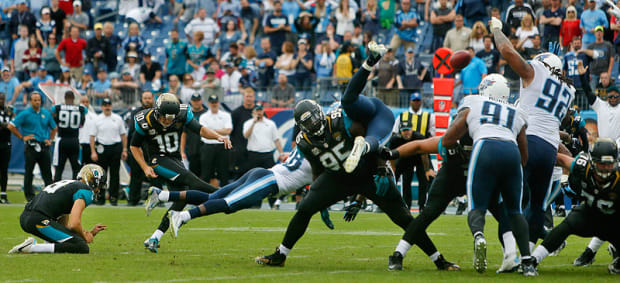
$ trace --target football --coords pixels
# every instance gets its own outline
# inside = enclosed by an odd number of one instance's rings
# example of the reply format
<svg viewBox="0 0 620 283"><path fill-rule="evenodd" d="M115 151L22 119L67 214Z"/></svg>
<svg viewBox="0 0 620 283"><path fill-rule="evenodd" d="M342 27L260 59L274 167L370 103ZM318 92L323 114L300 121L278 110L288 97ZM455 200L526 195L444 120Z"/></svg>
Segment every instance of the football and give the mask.
<svg viewBox="0 0 620 283"><path fill-rule="evenodd" d="M454 72L459 71L467 66L470 62L472 58L471 59L470 53L466 50L462 50L454 53L450 58L450 66L456 71Z"/></svg>

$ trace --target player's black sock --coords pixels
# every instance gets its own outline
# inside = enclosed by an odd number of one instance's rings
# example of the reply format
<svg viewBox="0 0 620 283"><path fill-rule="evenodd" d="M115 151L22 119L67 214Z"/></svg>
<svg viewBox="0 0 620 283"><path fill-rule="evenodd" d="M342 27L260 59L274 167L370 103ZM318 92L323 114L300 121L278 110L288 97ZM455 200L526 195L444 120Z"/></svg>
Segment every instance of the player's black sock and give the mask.
<svg viewBox="0 0 620 283"><path fill-rule="evenodd" d="M530 255L529 240L529 229L528 224L525 218L522 214L513 214L509 216L512 229L515 238L521 255L522 257Z"/></svg>
<svg viewBox="0 0 620 283"><path fill-rule="evenodd" d="M203 203L209 200L209 195L208 193L204 193L200 191L190 190L186 191L185 192L185 200L184 200L186 204L198 205ZM181 192L177 191L170 191L169 194L168 200L171 201L179 201Z"/></svg>
<svg viewBox="0 0 620 283"><path fill-rule="evenodd" d="M473 236L477 233L483 233L484 229L485 221L485 213L487 212L480 209L473 209L475 210L471 210L468 214L468 224Z"/></svg>
<svg viewBox="0 0 620 283"><path fill-rule="evenodd" d="M229 212L229 207L225 200L223 199L214 199L203 203L203 204L205 208L205 212L203 214L201 210L200 211L200 206L198 206L189 210L190 215L192 219L197 217L209 215L217 213L225 212Z"/></svg>
<svg viewBox="0 0 620 283"><path fill-rule="evenodd" d="M570 226L564 221L557 226L552 230L550 231L548 235L545 239L541 244L543 246L550 252L557 250L571 233Z"/></svg>

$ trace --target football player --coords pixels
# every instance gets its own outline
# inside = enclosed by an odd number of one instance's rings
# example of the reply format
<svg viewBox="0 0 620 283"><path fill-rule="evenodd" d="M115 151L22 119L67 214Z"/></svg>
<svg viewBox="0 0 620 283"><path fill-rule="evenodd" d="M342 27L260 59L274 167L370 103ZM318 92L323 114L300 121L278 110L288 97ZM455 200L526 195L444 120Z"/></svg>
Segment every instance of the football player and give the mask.
<svg viewBox="0 0 620 283"><path fill-rule="evenodd" d="M474 238L474 269L481 273L485 271L487 266L486 253L487 244L484 236L485 214L490 204L498 202L500 195L510 222L521 256L521 263L524 276L537 276L528 244L528 226L521 210L521 203L523 192L522 186L523 180L521 166L526 164L528 157L526 133L527 123L525 114L508 103L510 94L507 81L497 74L496 78L483 81L479 87L481 95L474 95L466 96L459 107L457 117L450 126L440 142L440 146L450 150L458 144L458 140L468 132L473 140L473 146L467 179L467 190L469 206L468 223ZM495 84L503 84L503 92L495 88ZM445 152L444 148L439 150L440 153Z"/></svg>
<svg viewBox="0 0 620 283"><path fill-rule="evenodd" d="M53 105L51 108L51 113L58 126L58 138L55 145L53 162L56 167L54 178L54 182L61 181L65 165L68 158L72 171L72 179L75 179L79 170L80 162L79 164L80 146L78 138L80 129L84 124L88 110L84 105L74 105L75 96L73 91L66 91L64 96L65 104Z"/></svg>
<svg viewBox="0 0 620 283"><path fill-rule="evenodd" d="M183 190L189 188L209 193L215 192L216 188L205 182L184 167L180 153L180 138L184 129L195 132L203 137L217 140L224 143L226 149L233 148L229 139L208 128L201 126L193 117L192 112L186 104L181 104L175 94L165 93L159 96L155 108L147 109L138 112L135 117L135 132L132 137L130 149L134 158L148 178L156 178L160 176L167 182L172 190ZM144 243L145 247L151 251L156 253L161 238L170 225L167 212L163 217L158 229ZM168 210L181 211L186 204L176 201ZM141 148L144 144L147 148L147 160Z"/></svg>
<svg viewBox="0 0 620 283"><path fill-rule="evenodd" d="M575 196L583 200L582 204L574 208L564 220L564 221L552 230L541 244L534 250L533 255L536 259L537 264L549 255L549 251L554 250L570 235L577 235L583 237L590 237L595 236L616 246L620 245L620 208L618 196L620 192L620 171L618 167L618 149L616 143L608 138L598 138L589 153L582 153L574 158L561 154L557 155L559 165L570 170L569 181L571 189ZM613 274L620 274L620 259L617 254L613 254L613 261L608 267L608 271Z"/></svg>
<svg viewBox="0 0 620 283"><path fill-rule="evenodd" d="M342 101L343 108L332 111L326 115L315 101L303 100L295 105L294 114L295 121L302 131L296 138L297 149L312 166L313 183L306 197L302 200L296 213L290 222L282 242L273 254L255 258L256 263L272 266L283 266L289 253L295 244L303 235L312 216L317 212L353 194L360 194L370 199L382 209L394 223L405 229L413 219L386 168L378 166L377 154L366 154L375 151L383 139L387 140L394 122L393 114L385 115L389 109L380 100L359 95L365 85L369 72L385 52L386 48L381 45L369 44L370 56L350 81ZM446 261L436 249L425 233L417 244L441 268L454 265ZM358 154L357 162L348 157L354 154ZM366 140L361 136L366 128Z"/></svg>
<svg viewBox="0 0 620 283"><path fill-rule="evenodd" d="M528 63L512 45L502 31L502 21L494 17L490 22L490 28L495 40L496 46L505 60L520 77L520 94L518 108L527 115L529 125L526 130L529 158L524 168L524 181L530 192L530 202L526 212L529 228L530 249L533 249L537 239L544 237L544 223L546 206L550 193L553 170L560 141L559 132L560 124L574 98L575 90L571 81L562 75L562 60L554 54L548 52L537 55Z"/></svg>
<svg viewBox="0 0 620 283"><path fill-rule="evenodd" d="M388 270L402 270L403 259L411 246L433 221L438 218L454 198L466 194L466 182L470 156L473 142L469 134L465 134L459 141L459 146L451 150L447 150L442 154L445 158L430 189L426 208L410 223L392 256L388 257ZM517 253L515 240L502 205L493 205L488 208L499 223L498 236L504 249L504 259L498 273L515 271L518 265L516 261ZM433 137L426 139L409 142L393 150L382 147L380 151L381 157L388 160L397 159L423 153L438 153L440 137ZM509 90L506 84L497 83L478 92L482 94L489 91L508 92ZM488 80L498 81L504 79L496 77L502 75L492 74L483 79L481 85L488 85Z"/></svg>
<svg viewBox="0 0 620 283"><path fill-rule="evenodd" d="M20 225L24 231L45 240L47 243L37 244L35 238L29 237L22 243L12 248L8 253L89 253L88 245L99 232L106 229L105 225L97 224L90 232L82 229L82 214L85 208L92 203L99 190L104 190L106 185L106 177L105 172L101 166L93 164L89 164L82 167L77 176L77 180L65 180L54 183L46 187L30 201L26 205L24 210L20 217Z"/></svg>

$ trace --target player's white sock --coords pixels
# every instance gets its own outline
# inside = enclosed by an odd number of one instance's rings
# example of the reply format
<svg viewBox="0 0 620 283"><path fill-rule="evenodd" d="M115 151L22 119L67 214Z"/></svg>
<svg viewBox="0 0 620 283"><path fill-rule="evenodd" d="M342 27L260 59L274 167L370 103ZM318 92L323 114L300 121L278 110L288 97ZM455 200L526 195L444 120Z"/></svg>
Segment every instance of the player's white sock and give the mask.
<svg viewBox="0 0 620 283"><path fill-rule="evenodd" d="M158 229L152 234L151 238L155 238L159 241L164 234L164 232Z"/></svg>
<svg viewBox="0 0 620 283"><path fill-rule="evenodd" d="M529 246L530 252L531 253L533 252L535 247L536 247L536 244L533 242L529 242Z"/></svg>
<svg viewBox="0 0 620 283"><path fill-rule="evenodd" d="M516 254L517 250L516 249L516 240L513 235L513 234L510 230L509 232L505 232L502 236L504 243L504 255L511 254Z"/></svg>
<svg viewBox="0 0 620 283"><path fill-rule="evenodd" d="M184 223L185 222L189 222L187 221L191 220L191 216L189 212L190 211L184 211L180 212L180 216Z"/></svg>
<svg viewBox="0 0 620 283"><path fill-rule="evenodd" d="M428 257L434 262L438 259L441 254L437 251Z"/></svg>
<svg viewBox="0 0 620 283"><path fill-rule="evenodd" d="M412 245L406 241L401 239L398 244L395 251L400 252L404 258L408 251L412 246Z"/></svg>
<svg viewBox="0 0 620 283"><path fill-rule="evenodd" d="M163 202L167 202L169 199L169 191L161 191L158 195L158 199Z"/></svg>
<svg viewBox="0 0 620 283"><path fill-rule="evenodd" d="M603 244L605 242L596 237L593 237L589 244L588 243L588 248L589 248L595 253L597 253L598 250Z"/></svg>
<svg viewBox="0 0 620 283"><path fill-rule="evenodd" d="M33 253L54 253L54 244L50 243L47 243L43 244L39 244L31 245L28 252Z"/></svg>
<svg viewBox="0 0 620 283"><path fill-rule="evenodd" d="M459 196L457 197L456 198L457 202L462 203L466 203L466 200L464 196Z"/></svg>
<svg viewBox="0 0 620 283"><path fill-rule="evenodd" d="M279 247L279 249L280 253L285 255L285 257L286 255L287 257L290 252L292 250L288 248L281 244Z"/></svg>
<svg viewBox="0 0 620 283"><path fill-rule="evenodd" d="M532 254L532 256L536 258L537 262L540 263L543 259L549 255L549 251L542 245L539 245L534 251Z"/></svg>

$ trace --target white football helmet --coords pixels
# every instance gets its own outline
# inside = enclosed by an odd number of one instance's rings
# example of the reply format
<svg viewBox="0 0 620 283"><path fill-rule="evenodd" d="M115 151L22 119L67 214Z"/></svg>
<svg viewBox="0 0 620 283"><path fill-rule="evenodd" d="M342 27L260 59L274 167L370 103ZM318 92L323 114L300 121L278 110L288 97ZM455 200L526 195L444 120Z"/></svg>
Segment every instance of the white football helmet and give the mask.
<svg viewBox="0 0 620 283"><path fill-rule="evenodd" d="M478 89L480 95L489 99L493 101L509 104L510 90L508 82L502 75L498 74L490 74L484 78L479 85Z"/></svg>
<svg viewBox="0 0 620 283"><path fill-rule="evenodd" d="M552 53L548 52L547 52L536 55L533 60L537 60L543 62L552 67L558 70L562 70L562 62L560 58L556 55Z"/></svg>

